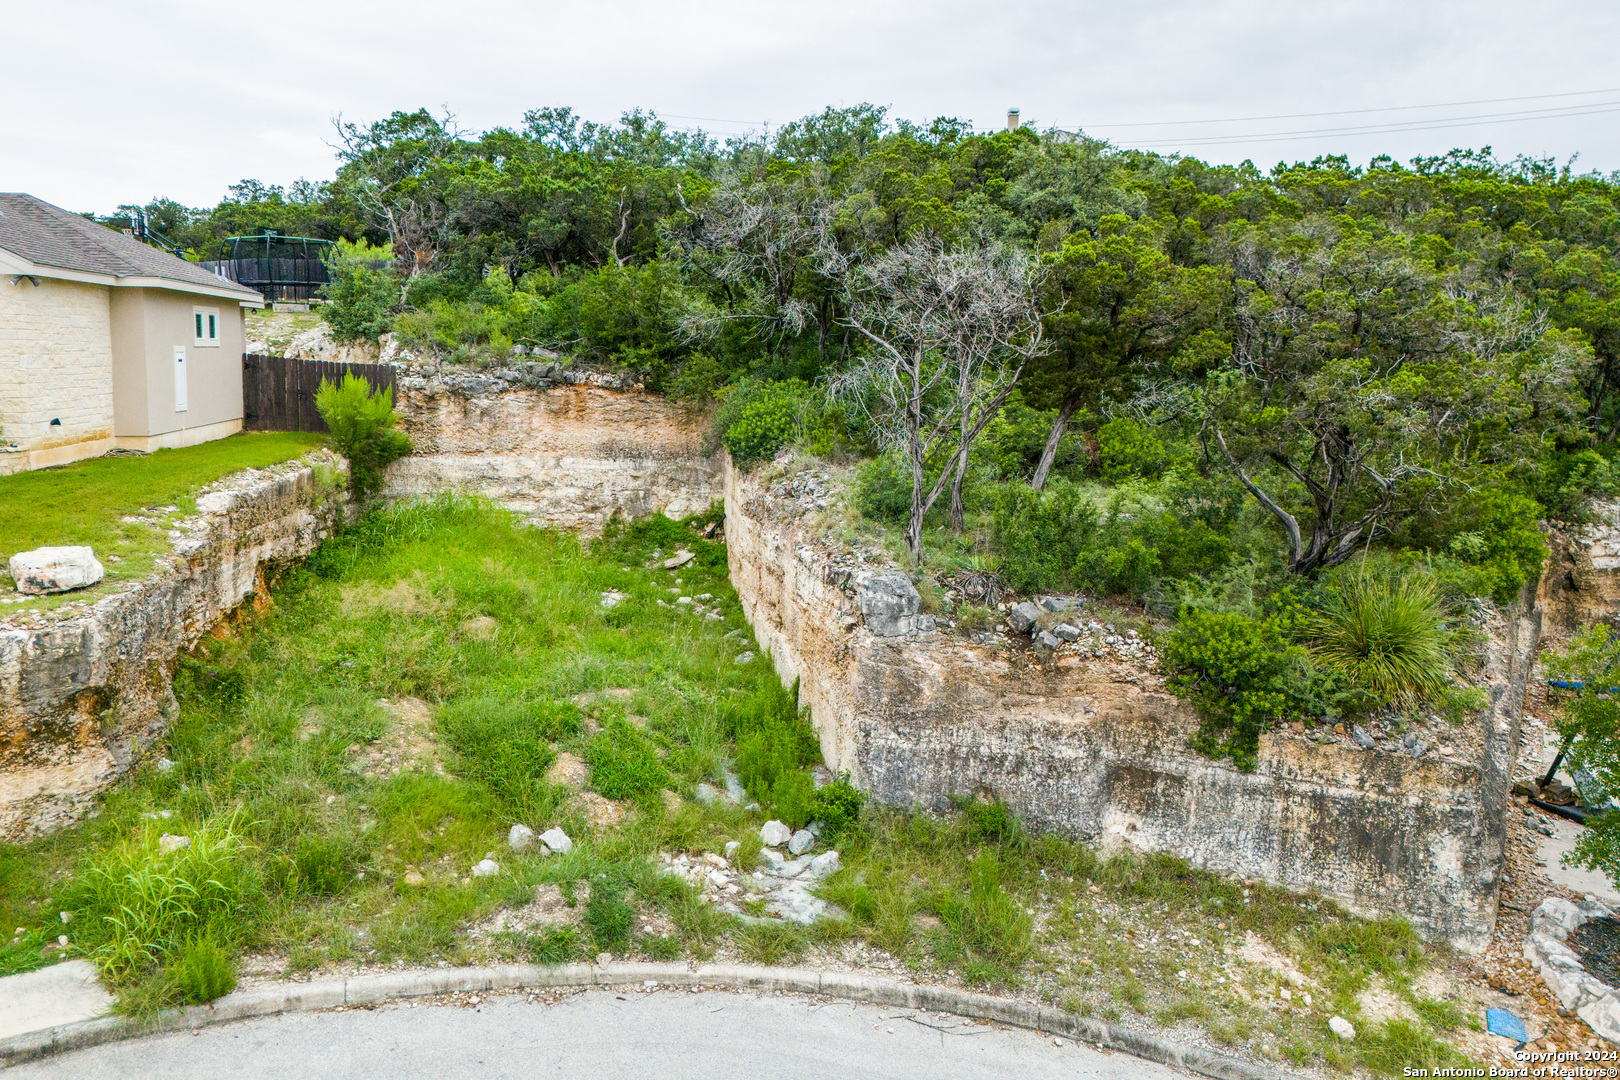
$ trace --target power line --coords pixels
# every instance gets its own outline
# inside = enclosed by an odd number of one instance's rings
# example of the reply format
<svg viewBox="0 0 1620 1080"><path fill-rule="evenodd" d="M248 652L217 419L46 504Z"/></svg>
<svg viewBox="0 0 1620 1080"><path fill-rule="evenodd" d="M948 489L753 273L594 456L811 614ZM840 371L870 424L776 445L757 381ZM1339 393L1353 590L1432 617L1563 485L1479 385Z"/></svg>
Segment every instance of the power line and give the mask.
<svg viewBox="0 0 1620 1080"><path fill-rule="evenodd" d="M1214 146L1250 142L1272 142L1295 141L1308 138L1348 137L1430 131L1542 120L1549 120L1605 114L1620 111L1620 101L1609 101L1563 111L1538 111L1531 113L1505 113L1411 122L1398 124L1272 132L1192 138L1165 137L1154 141L1160 144L1172 141L1179 146ZM1137 140L1117 145L1129 148L1143 148L1153 143Z"/></svg>
<svg viewBox="0 0 1620 1080"><path fill-rule="evenodd" d="M1182 121L1100 123L1082 126L1087 130L1103 128L1136 127L1187 126L1202 124L1233 123L1271 120L1366 114L1456 107L1481 104L1491 104L1616 93L1620 93L1620 87L1596 90L1442 103L1305 113Z"/></svg>

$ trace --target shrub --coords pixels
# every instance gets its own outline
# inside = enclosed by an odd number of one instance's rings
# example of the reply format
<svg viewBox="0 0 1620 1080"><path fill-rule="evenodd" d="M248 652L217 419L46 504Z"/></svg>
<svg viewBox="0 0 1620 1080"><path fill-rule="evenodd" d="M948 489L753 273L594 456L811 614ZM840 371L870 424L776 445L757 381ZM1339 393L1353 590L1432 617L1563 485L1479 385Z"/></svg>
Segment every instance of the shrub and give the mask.
<svg viewBox="0 0 1620 1080"><path fill-rule="evenodd" d="M642 731L624 719L614 717L588 742L585 756L592 768L592 788L608 799L636 798L644 800L653 796L670 782L670 778L650 741Z"/></svg>
<svg viewBox="0 0 1620 1080"><path fill-rule="evenodd" d="M1070 484L1057 479L1045 493L1033 491L1021 485L1008 485L999 493L992 521L992 541L1002 558L1000 577L1014 589L1023 592L1055 591L1067 586L1098 525L1099 511Z"/></svg>
<svg viewBox="0 0 1620 1080"><path fill-rule="evenodd" d="M909 467L894 455L884 454L861 463L856 469L854 487L856 506L869 519L902 525L908 520L911 506L912 480Z"/></svg>
<svg viewBox="0 0 1620 1080"><path fill-rule="evenodd" d="M287 882L295 891L318 896L332 896L341 893L352 877L356 860L354 850L350 845L332 837L317 834L301 836L295 845Z"/></svg>
<svg viewBox="0 0 1620 1080"><path fill-rule="evenodd" d="M798 428L794 403L782 397L763 397L745 406L724 437L724 443L737 467L747 470L760 462L772 459L781 448L796 437Z"/></svg>
<svg viewBox="0 0 1620 1080"><path fill-rule="evenodd" d="M170 983L180 1000L187 1004L206 1004L231 992L237 983L234 965L227 951L211 938L202 937L188 942L168 967Z"/></svg>
<svg viewBox="0 0 1620 1080"><path fill-rule="evenodd" d="M841 774L838 779L816 791L811 808L812 819L822 821L825 832L824 839L829 843L835 843L850 830L856 826L866 797L849 782L846 774Z"/></svg>
<svg viewBox="0 0 1620 1080"><path fill-rule="evenodd" d="M1191 701L1203 721L1192 741L1194 748L1212 757L1229 756L1241 769L1252 770L1256 764L1259 735L1292 707L1296 694L1303 650L1285 645L1278 616L1257 619L1233 612L1215 613L1186 608L1163 651L1163 664L1171 675L1167 685L1175 693Z"/></svg>
<svg viewBox="0 0 1620 1080"><path fill-rule="evenodd" d="M738 468L749 468L761 461L772 459L781 448L798 437L801 415L811 395L810 387L801 380L793 379L768 383L747 379L726 388L721 406L716 412L711 431L711 447L726 447Z"/></svg>
<svg viewBox="0 0 1620 1080"><path fill-rule="evenodd" d="M793 829L802 828L813 820L815 792L813 779L807 771L795 768L781 773L771 785L768 803L773 809L776 817Z"/></svg>
<svg viewBox="0 0 1620 1080"><path fill-rule="evenodd" d="M335 255L327 261L330 279L321 291L328 301L321 309L322 318L328 324L332 338L340 342L378 341L392 327L394 310L401 297L396 277L391 270L371 268L352 246L340 243Z"/></svg>
<svg viewBox="0 0 1620 1080"><path fill-rule="evenodd" d="M819 744L810 725L799 718L797 706L798 683L788 692L773 682L748 702L732 721L738 747L736 763L739 779L755 800L772 809L781 820L797 827L813 819L814 783L802 767L819 759Z"/></svg>
<svg viewBox="0 0 1620 1080"><path fill-rule="evenodd" d="M393 394L391 386L375 393L366 381L350 371L338 385L323 379L316 396L317 409L331 431L334 446L349 461L351 493L363 496L380 488L382 468L411 451L410 438L397 429L399 419L393 408Z"/></svg>
<svg viewBox="0 0 1620 1080"><path fill-rule="evenodd" d="M1569 521L1578 520L1592 497L1611 495L1620 487L1620 469L1596 450L1585 449L1554 454L1544 463L1543 473L1535 487L1540 502L1544 503L1549 517Z"/></svg>
<svg viewBox="0 0 1620 1080"><path fill-rule="evenodd" d="M1149 478L1157 476L1163 469L1167 460L1165 446L1153 433L1135 421L1121 417L1110 421L1099 428L1097 434L1099 462L1103 479L1110 483L1119 483L1136 477Z"/></svg>
<svg viewBox="0 0 1620 1080"><path fill-rule="evenodd" d="M1524 584L1539 575L1548 552L1538 525L1543 509L1535 500L1522 494L1497 488L1484 490L1461 501L1451 522L1454 532L1448 544L1451 554L1476 568L1475 591L1508 604L1516 598Z"/></svg>
<svg viewBox="0 0 1620 1080"><path fill-rule="evenodd" d="M1016 819L999 800L987 801L972 799L961 804L962 820L971 843L997 842L1011 835L1016 827Z"/></svg>
<svg viewBox="0 0 1620 1080"><path fill-rule="evenodd" d="M1399 578L1362 574L1345 576L1327 588L1320 610L1308 617L1303 628L1316 663L1344 675L1378 703L1411 705L1438 697L1447 687L1450 675L1448 649L1449 635L1443 626L1445 610L1433 577L1413 573Z"/></svg>

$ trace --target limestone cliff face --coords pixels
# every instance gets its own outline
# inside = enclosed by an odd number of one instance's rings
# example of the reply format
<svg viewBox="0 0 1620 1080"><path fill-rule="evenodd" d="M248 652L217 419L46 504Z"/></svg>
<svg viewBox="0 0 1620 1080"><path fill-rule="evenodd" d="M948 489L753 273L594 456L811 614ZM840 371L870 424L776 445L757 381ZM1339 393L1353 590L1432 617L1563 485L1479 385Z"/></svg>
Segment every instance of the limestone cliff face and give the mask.
<svg viewBox="0 0 1620 1080"><path fill-rule="evenodd" d="M1549 633L1565 638L1588 624L1613 620L1620 607L1620 501L1594 500L1590 508L1590 520L1583 525L1549 527L1546 536L1550 554L1538 585L1538 603L1545 609Z"/></svg>
<svg viewBox="0 0 1620 1080"><path fill-rule="evenodd" d="M90 809L95 795L140 759L143 749L164 732L176 708L170 680L175 658L249 597L269 598L265 577L307 555L340 524L348 504L343 492L318 483L313 466L318 459L335 470L342 460L324 452L287 465L235 474L198 497L199 516L184 523L180 535L153 575L97 603L87 615L34 627L0 626L0 839L19 841L69 825Z"/></svg>
<svg viewBox="0 0 1620 1080"><path fill-rule="evenodd" d="M492 378L449 380L407 376L399 381L396 405L416 452L389 467L384 495L391 497L431 495L450 490L477 491L539 525L598 533L613 515L634 518L660 512L677 519L702 510L721 497L720 463L700 450L707 417L638 390L612 389L587 383L533 388Z"/></svg>
<svg viewBox="0 0 1620 1080"><path fill-rule="evenodd" d="M1474 952L1487 946L1496 913L1507 788L1518 735L1518 707L1540 631L1539 612L1526 603L1496 624L1487 659L1491 704L1474 722L1477 752L1470 760L1444 761L1281 736L1263 738L1258 767L1248 774L1188 749L1197 718L1155 672L1126 663L1069 656L1044 664L1024 649L977 646L939 632L880 638L862 623L850 560L809 536L792 506L728 466L725 477L730 569L745 611L785 682L798 678L829 764L886 805L946 810L952 797L997 796L1031 825L1107 847L1126 844L1144 851L1168 851L1209 870L1327 896L1362 914L1405 916L1426 935Z"/></svg>

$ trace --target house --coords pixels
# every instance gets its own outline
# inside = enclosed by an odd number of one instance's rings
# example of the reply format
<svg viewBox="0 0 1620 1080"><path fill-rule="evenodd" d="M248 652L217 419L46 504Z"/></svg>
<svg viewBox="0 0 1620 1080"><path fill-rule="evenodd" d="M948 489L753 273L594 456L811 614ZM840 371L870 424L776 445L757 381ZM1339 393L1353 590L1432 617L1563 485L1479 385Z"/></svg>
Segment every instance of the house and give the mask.
<svg viewBox="0 0 1620 1080"><path fill-rule="evenodd" d="M0 475L97 456L115 448L145 451L196 444L241 431L243 415L242 364L245 336L244 309L264 306L260 294L174 256L24 193L0 193Z"/></svg>

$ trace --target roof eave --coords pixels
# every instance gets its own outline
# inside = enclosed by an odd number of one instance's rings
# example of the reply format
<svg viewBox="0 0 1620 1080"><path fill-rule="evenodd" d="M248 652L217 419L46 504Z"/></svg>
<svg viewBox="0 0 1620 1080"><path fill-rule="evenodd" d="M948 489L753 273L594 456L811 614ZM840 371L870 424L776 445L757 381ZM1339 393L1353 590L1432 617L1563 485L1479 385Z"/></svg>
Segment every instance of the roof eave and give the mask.
<svg viewBox="0 0 1620 1080"><path fill-rule="evenodd" d="M152 275L117 276L57 267L36 263L12 251L0 248L0 275L41 277L120 288L158 288L237 301L242 307L264 308L263 295L222 280L218 286Z"/></svg>

